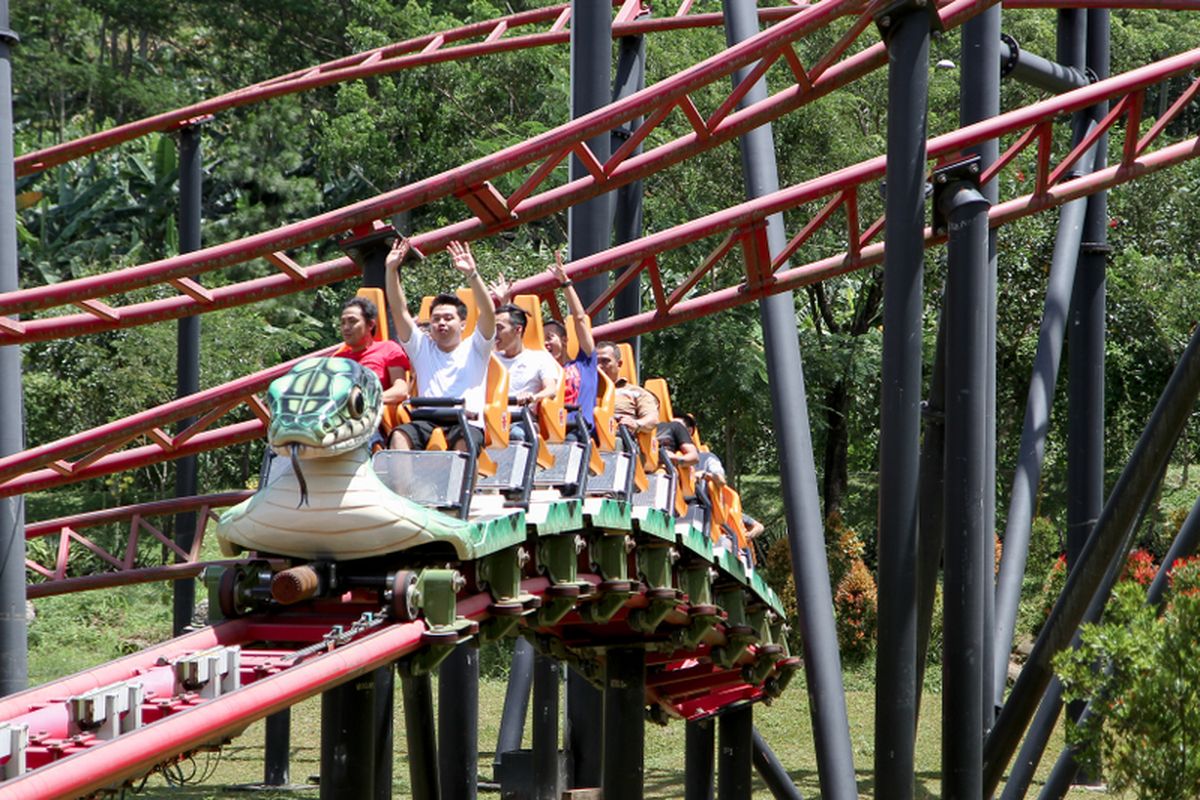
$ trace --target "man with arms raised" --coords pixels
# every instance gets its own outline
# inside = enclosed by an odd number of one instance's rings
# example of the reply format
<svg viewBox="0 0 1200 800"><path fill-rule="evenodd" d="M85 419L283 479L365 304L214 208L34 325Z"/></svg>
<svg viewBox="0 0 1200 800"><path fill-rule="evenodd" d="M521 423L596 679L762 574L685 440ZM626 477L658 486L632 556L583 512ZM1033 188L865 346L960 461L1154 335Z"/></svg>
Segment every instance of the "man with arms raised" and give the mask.
<svg viewBox="0 0 1200 800"><path fill-rule="evenodd" d="M449 446L464 451L469 449L465 437L469 435L479 448L483 443L483 413L487 370L495 329L495 316L487 288L479 273L468 245L452 241L447 248L454 267L467 281L478 309L475 331L464 341L463 334L467 313L466 305L453 294L441 294L434 298L428 332L421 331L409 311L398 269L410 249L409 241L401 237L394 242L386 260L386 286L388 301L398 335L413 364L420 396L435 398L462 398L469 422L465 431L457 424L442 426ZM396 427L391 444L394 449L424 449L437 424L426 421L415 421Z"/></svg>

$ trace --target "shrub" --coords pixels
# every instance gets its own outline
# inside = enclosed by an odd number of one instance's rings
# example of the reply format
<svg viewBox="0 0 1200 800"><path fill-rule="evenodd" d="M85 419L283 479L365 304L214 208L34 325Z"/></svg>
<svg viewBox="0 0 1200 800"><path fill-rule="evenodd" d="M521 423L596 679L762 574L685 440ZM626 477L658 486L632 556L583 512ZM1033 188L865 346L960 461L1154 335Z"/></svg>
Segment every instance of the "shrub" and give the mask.
<svg viewBox="0 0 1200 800"><path fill-rule="evenodd" d="M860 557L854 560L840 582L834 597L834 607L840 648L844 659L848 662L862 660L872 652L877 627L877 588L873 576Z"/></svg>
<svg viewBox="0 0 1200 800"><path fill-rule="evenodd" d="M1129 791L1142 800L1181 800L1200 796L1200 664L1200 561L1179 562L1172 573L1171 587L1162 610L1146 605L1144 588L1132 580L1117 584L1104 624L1084 626L1079 649L1061 652L1054 661L1068 700L1090 699L1093 712L1084 723L1069 730L1069 740L1081 748L1081 762L1101 771L1115 792Z"/></svg>

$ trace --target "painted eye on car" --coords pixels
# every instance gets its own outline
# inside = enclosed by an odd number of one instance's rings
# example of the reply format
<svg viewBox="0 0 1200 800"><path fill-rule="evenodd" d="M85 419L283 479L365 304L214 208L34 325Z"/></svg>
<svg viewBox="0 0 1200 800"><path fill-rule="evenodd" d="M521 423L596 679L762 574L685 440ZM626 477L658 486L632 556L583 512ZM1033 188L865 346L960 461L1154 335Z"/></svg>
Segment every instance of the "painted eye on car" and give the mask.
<svg viewBox="0 0 1200 800"><path fill-rule="evenodd" d="M348 408L350 413L353 418L358 419L362 417L365 412L365 400L362 391L359 387L353 387L351 391L348 403Z"/></svg>

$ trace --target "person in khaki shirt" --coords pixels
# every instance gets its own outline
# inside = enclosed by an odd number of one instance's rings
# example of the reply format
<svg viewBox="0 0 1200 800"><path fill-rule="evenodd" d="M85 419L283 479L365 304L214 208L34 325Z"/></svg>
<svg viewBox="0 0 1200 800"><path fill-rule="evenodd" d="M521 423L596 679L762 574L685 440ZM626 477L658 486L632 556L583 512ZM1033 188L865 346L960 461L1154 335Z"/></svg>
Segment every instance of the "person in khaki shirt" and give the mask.
<svg viewBox="0 0 1200 800"><path fill-rule="evenodd" d="M616 388L614 415L616 422L634 432L649 430L654 430L659 421L659 411L657 399L651 394L639 386L620 377L621 361L620 349L615 342L605 341L596 344L597 366L614 384Z"/></svg>

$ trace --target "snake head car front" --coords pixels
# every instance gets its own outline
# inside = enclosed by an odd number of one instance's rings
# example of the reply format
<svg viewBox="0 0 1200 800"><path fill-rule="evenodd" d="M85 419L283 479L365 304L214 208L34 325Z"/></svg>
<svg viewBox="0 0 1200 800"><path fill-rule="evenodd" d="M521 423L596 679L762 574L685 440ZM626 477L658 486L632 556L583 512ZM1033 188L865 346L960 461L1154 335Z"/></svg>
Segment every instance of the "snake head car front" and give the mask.
<svg viewBox="0 0 1200 800"><path fill-rule="evenodd" d="M333 456L367 444L379 425L383 410L381 384L375 373L355 362L344 358L309 358L298 363L291 371L272 382L267 390L267 404L272 416L267 435L269 445L277 454L311 458Z"/></svg>

